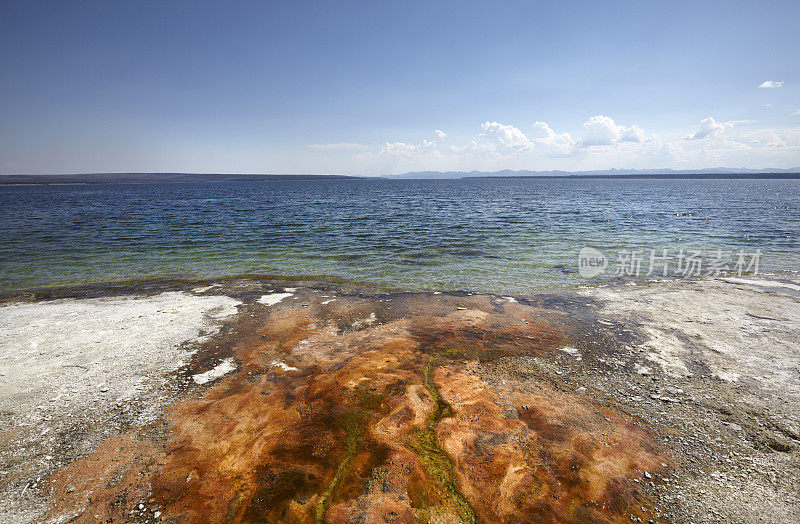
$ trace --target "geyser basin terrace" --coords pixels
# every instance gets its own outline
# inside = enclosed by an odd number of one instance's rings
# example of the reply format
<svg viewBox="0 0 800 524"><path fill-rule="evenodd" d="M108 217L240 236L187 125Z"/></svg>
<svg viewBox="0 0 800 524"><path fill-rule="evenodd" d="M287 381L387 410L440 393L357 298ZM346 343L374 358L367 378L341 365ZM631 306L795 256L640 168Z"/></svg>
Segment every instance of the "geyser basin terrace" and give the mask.
<svg viewBox="0 0 800 524"><path fill-rule="evenodd" d="M2 432L2 516L5 521L31 520L92 522L102 520L189 522L404 522L637 521L794 520L800 517L797 482L800 382L797 377L800 324L796 282L694 279L637 286L610 286L554 295L505 296L463 293L382 293L351 286L258 279L221 279L199 284L142 283L133 288L95 286L28 293L6 300L0 307L4 424Z"/></svg>

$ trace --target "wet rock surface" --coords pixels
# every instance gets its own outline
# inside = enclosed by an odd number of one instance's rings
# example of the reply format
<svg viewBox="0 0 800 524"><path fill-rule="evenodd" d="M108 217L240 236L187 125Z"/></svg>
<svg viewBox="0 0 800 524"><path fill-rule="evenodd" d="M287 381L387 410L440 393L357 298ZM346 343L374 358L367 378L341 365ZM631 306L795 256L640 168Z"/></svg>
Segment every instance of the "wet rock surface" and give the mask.
<svg viewBox="0 0 800 524"><path fill-rule="evenodd" d="M667 287L630 291L588 290L581 296L502 297L472 294L383 293L319 283L233 279L200 285L160 284L147 288L146 297L174 293L236 302L237 313L201 328L209 336L176 342L175 366L147 372L158 385L122 401L96 400L97 409L69 413L69 424L55 409L32 428L23 424L31 410L3 411L10 424L1 434L3 514L13 521L326 522L641 522L791 521L800 518L797 419L791 403L778 401L774 380L759 384L726 359L724 373L739 373L737 382L719 378L719 365L694 333L673 322L668 332L685 346L659 346L657 314L661 294L688 291ZM783 345L780 370L790 369L796 311L787 304L777 337ZM738 334L709 334L735 348ZM19 442L30 457L49 456L51 461L20 459ZM735 287L711 290L745 300ZM142 288L130 294L114 300L139 300ZM681 365L663 360L678 354ZM784 382L798 379L781 371Z"/></svg>

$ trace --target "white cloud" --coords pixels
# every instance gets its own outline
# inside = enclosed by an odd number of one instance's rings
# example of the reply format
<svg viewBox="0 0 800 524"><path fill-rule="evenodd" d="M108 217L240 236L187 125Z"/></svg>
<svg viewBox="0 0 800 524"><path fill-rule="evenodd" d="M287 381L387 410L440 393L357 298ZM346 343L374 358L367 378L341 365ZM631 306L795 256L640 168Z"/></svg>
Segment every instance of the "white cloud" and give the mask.
<svg viewBox="0 0 800 524"><path fill-rule="evenodd" d="M507 125L496 122L486 121L482 126L487 135L495 140L502 148L515 151L528 151L534 147L534 143L519 129L511 125Z"/></svg>
<svg viewBox="0 0 800 524"><path fill-rule="evenodd" d="M612 119L606 116L598 115L591 118L582 125L587 130L582 143L585 146L591 146L610 145L620 138L620 134L618 127Z"/></svg>
<svg viewBox="0 0 800 524"><path fill-rule="evenodd" d="M381 154L398 155L406 155L414 152L418 150L420 146L409 144L402 142L385 142L380 151Z"/></svg>
<svg viewBox="0 0 800 524"><path fill-rule="evenodd" d="M761 88L777 88L781 87L784 83L783 81L775 81L769 80L762 83L762 84L757 87Z"/></svg>
<svg viewBox="0 0 800 524"><path fill-rule="evenodd" d="M800 109L797 110L792 113L793 116L800 116Z"/></svg>
<svg viewBox="0 0 800 524"><path fill-rule="evenodd" d="M582 125L586 129L586 133L581 143L584 147L612 145L619 142L632 142L637 143L645 141L645 135L643 130L638 126L624 127L626 126L616 124L612 118L602 115L595 115Z"/></svg>
<svg viewBox="0 0 800 524"><path fill-rule="evenodd" d="M311 144L307 146L311 149L320 150L347 150L364 149L369 147L363 144L344 142L339 143L331 143Z"/></svg>
<svg viewBox="0 0 800 524"><path fill-rule="evenodd" d="M762 129L736 137L734 140L746 144L752 148L765 150L770 149L796 149L800 148L800 128L788 129Z"/></svg>
<svg viewBox="0 0 800 524"><path fill-rule="evenodd" d="M754 146L772 147L772 148L785 146L786 142L782 136L774 129L765 129L742 135L737 140L743 143Z"/></svg>
<svg viewBox="0 0 800 524"><path fill-rule="evenodd" d="M537 146L548 147L562 153L568 153L572 151L576 145L577 141L573 139L569 133L556 133L546 122L539 121L532 123L533 131L533 141Z"/></svg>
<svg viewBox="0 0 800 524"><path fill-rule="evenodd" d="M556 135L555 131L545 122L541 121L536 121L531 125L534 129L533 139L552 140Z"/></svg>
<svg viewBox="0 0 800 524"><path fill-rule="evenodd" d="M643 130L639 126L635 125L626 129L622 134L620 140L623 142L630 142L639 143L645 141L645 135Z"/></svg>
<svg viewBox="0 0 800 524"><path fill-rule="evenodd" d="M359 152L349 158L352 163L339 171L379 174L434 170L449 171L496 171L504 169L531 169L538 170L561 169L569 171L616 168L654 169L658 168L693 169L724 166L777 167L800 165L800 127L784 129L755 129L751 126L739 126L741 121L718 122L712 117L704 118L694 132L684 139L681 135L663 136L648 134L638 125L625 126L604 115L596 115L583 124L587 136L581 140L565 132L558 132L545 122L537 121L524 131L516 126L495 121L485 121L471 138L460 144L443 143L439 133L420 142L386 141L382 146Z"/></svg>
<svg viewBox="0 0 800 524"><path fill-rule="evenodd" d="M441 157L441 153L438 148L438 145L435 141L423 140L421 144L411 144L399 141L393 142L385 142L378 153L379 156L390 157L407 160L414 159L428 159Z"/></svg>
<svg viewBox="0 0 800 524"><path fill-rule="evenodd" d="M731 122L716 122L714 118L709 116L701 121L696 132L692 135L686 137L687 139L696 140L705 139L720 134L729 129L732 129L735 125Z"/></svg>
<svg viewBox="0 0 800 524"><path fill-rule="evenodd" d="M448 146L442 146L435 140L431 140L423 139L422 144L411 144L401 141L389 142L385 142L377 155L409 158L418 157L441 157L442 153L440 147L447 149L453 149ZM434 132L436 139L440 142L446 138L447 134L437 128Z"/></svg>

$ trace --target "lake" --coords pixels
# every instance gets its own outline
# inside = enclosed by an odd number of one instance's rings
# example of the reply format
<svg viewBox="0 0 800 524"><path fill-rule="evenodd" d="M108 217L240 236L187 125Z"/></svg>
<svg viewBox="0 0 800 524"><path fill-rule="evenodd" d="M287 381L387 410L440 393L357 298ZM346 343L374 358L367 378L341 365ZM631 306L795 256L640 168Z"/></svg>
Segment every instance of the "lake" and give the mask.
<svg viewBox="0 0 800 524"><path fill-rule="evenodd" d="M661 266L647 275L647 264L652 253L672 259L671 277L680 252L697 252L708 269L712 255L723 252L730 260L726 267L733 271L738 254L745 253L750 264L758 251L759 271L779 276L800 270L800 180L476 179L450 180L303 180L170 184L127 184L16 186L0 187L0 290L8 291L47 286L146 278L208 278L245 274L308 277L411 290L475 290L498 293L519 293L620 279L662 276ZM587 245L608 256L608 265L604 272L588 280L579 274L578 253ZM626 253L639 253L644 266L636 273L619 262Z"/></svg>

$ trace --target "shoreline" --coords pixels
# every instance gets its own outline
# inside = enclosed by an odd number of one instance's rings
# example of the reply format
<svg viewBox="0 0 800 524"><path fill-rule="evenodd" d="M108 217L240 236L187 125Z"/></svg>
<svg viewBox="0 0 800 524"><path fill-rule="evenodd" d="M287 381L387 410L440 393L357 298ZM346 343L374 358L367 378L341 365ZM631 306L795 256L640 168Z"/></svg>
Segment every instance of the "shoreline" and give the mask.
<svg viewBox="0 0 800 524"><path fill-rule="evenodd" d="M242 273L236 274L184 276L174 275L151 275L131 278L81 281L0 290L0 304L17 300L32 301L49 300L61 298L82 298L184 290L194 286L241 281L248 281L279 285L286 283L309 286L322 290L346 289L350 292L383 293L413 293L480 294L525 296L550 294L559 295L569 295L589 289L630 286L649 286L676 282L733 281L739 279L768 282L778 286L793 285L800 281L800 271L785 269L779 270L762 271L755 275L747 273L739 275L733 273L718 276L648 278L620 277L600 279L588 278L576 281L541 284L537 287L514 290L468 289L449 289L432 286L428 287L395 286L374 282L353 280L342 277L323 275L296 275L273 273Z"/></svg>
<svg viewBox="0 0 800 524"><path fill-rule="evenodd" d="M95 514L145 520L233 511L241 519L266 518L320 514L333 520L394 513L416 520L449 514L482 519L531 516L568 518L573 505L599 520L710 521L800 518L800 487L794 473L800 461L800 354L800 299L763 281L690 280L584 288L526 296L425 292L389 292L347 284L234 278L194 282L158 281L39 290L0 300L5 388L0 390L7 428L1 436L5 475L0 481L4 502L0 512L7 520L89 519ZM76 373L105 378L72 394L76 378L30 365L84 356L91 340L100 340L95 360L77 362ZM240 484L235 488L216 472L223 466L210 435L224 443ZM272 477L291 481L291 492L264 503ZM211 489L226 501L225 508L208 506L199 495ZM535 482L555 497L547 503L522 488ZM272 431L288 437L279 442L252 436ZM14 398L36 392L40 408ZM7 356L32 353L14 368ZM800 290L797 281L781 282L782 290ZM208 471L188 488L191 471ZM560 468L577 460L578 476ZM100 481L107 476L122 475L113 487ZM415 472L410 477L393 468L399 464ZM263 419L273 426L242 428ZM46 377L36 390L32 372ZM413 433L433 420L429 434ZM357 433L366 447L349 444ZM316 450L312 433L327 451ZM535 465L545 455L550 466ZM505 503L486 507L484 499ZM257 463L248 462L257 447Z"/></svg>

